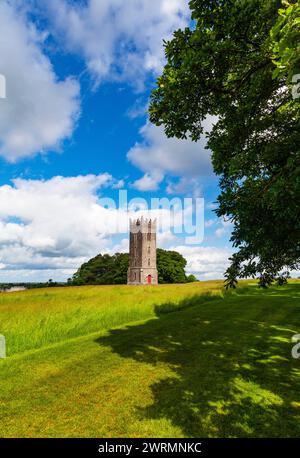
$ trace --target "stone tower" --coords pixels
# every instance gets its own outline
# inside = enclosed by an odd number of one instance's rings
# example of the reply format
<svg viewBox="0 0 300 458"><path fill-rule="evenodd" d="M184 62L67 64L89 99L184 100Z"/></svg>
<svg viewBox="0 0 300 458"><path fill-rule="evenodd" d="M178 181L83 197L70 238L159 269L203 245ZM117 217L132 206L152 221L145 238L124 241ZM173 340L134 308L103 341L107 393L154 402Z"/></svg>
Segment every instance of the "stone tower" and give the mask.
<svg viewBox="0 0 300 458"><path fill-rule="evenodd" d="M127 279L127 283L133 285L158 284L158 278L156 262L156 220L150 220L142 218L135 220L130 220L130 239L129 262L129 266Z"/></svg>

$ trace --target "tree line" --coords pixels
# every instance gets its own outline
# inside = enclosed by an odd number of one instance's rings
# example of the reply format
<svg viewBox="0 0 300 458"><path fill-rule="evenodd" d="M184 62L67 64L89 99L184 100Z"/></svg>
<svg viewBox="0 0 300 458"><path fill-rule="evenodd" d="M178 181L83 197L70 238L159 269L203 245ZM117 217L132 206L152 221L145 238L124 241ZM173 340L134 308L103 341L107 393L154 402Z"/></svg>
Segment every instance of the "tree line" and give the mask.
<svg viewBox="0 0 300 458"><path fill-rule="evenodd" d="M117 253L113 255L105 254L100 254L83 264L68 282L69 284L77 286L82 285L100 285L123 284L127 284L127 272L129 265L129 253ZM175 251L169 251L158 248L157 254L158 283L162 284L179 283L184 283L198 281L194 275L186 275L185 270L187 262L185 258L179 253Z"/></svg>

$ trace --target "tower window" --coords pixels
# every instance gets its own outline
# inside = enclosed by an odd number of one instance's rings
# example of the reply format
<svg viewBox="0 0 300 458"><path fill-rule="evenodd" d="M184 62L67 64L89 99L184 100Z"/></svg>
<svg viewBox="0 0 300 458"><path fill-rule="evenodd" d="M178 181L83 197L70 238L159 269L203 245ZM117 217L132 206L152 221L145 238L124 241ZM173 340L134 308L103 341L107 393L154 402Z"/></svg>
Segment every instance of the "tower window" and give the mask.
<svg viewBox="0 0 300 458"><path fill-rule="evenodd" d="M151 241L151 233L147 233L147 240L150 241Z"/></svg>
<svg viewBox="0 0 300 458"><path fill-rule="evenodd" d="M150 254L151 248L150 250L150 245L148 248L148 254Z"/></svg>
<svg viewBox="0 0 300 458"><path fill-rule="evenodd" d="M150 266L150 259L148 259L148 266Z"/></svg>

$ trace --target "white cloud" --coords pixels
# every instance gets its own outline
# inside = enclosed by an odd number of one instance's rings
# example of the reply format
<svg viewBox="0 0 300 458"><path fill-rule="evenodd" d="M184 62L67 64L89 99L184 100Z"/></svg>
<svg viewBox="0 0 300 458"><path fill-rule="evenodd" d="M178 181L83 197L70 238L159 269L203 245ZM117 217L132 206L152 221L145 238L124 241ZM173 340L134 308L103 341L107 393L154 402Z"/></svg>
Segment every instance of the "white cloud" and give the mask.
<svg viewBox="0 0 300 458"><path fill-rule="evenodd" d="M137 180L133 183L133 187L138 190L141 191L154 191L158 189L158 185L161 180L163 179L163 175L159 173L153 174L156 176L150 176L147 172L143 177Z"/></svg>
<svg viewBox="0 0 300 458"><path fill-rule="evenodd" d="M157 237L157 243L158 247L167 249L170 244L176 242L177 237L170 231L167 231L163 232L158 232Z"/></svg>
<svg viewBox="0 0 300 458"><path fill-rule="evenodd" d="M98 191L108 185L113 186L114 181L109 174L93 175L73 177L55 177L47 181L15 179L12 186L6 185L0 187L0 263L5 265L5 270L46 270L52 269L65 270L76 269L85 260L92 255L100 251L109 244L108 238L110 234L110 211L99 205ZM3 269L0 277L3 278Z"/></svg>
<svg viewBox="0 0 300 458"><path fill-rule="evenodd" d="M180 206L172 215L169 208L162 208L147 212L142 204L137 211L129 206L133 201L128 201L129 213L126 208L120 208L117 201L113 207L106 208L107 188L114 188L120 183L106 174L71 177L56 176L48 180L35 180L15 179L11 185L0 186L0 262L1 270L0 281L18 281L34 277L36 281L49 275L55 279L65 279L85 261L99 253L122 251L128 251L128 221L130 217L139 217L143 215L158 219L158 225L163 233L159 235L159 243L171 243L175 238L169 229L182 224ZM22 275L25 271L29 274ZM122 233L124 238L120 239Z"/></svg>
<svg viewBox="0 0 300 458"><path fill-rule="evenodd" d="M89 0L85 2L72 3L65 0L36 1L43 13L47 12L53 32L64 48L83 57L89 71L98 81L106 78L126 80L132 83L142 82L149 71L156 74L161 71L164 61L163 39L169 39L173 31L186 26L190 18L190 12L188 6L188 0L155 0L151 1L139 0Z"/></svg>
<svg viewBox="0 0 300 458"><path fill-rule="evenodd" d="M224 248L193 246L175 246L173 247L187 259L187 272L195 274L199 278L203 280L216 279L222 279L225 271L229 264L228 258L232 255L232 251Z"/></svg>
<svg viewBox="0 0 300 458"><path fill-rule="evenodd" d="M73 273L74 273L74 269L57 271L57 269L45 269L41 270L29 269L19 269L18 271L14 270L5 270L1 271L0 279L2 283L9 283L28 282L26 283L35 282L46 282L50 279L57 281L65 281L69 278L71 278ZM59 271L59 276L57 275Z"/></svg>
<svg viewBox="0 0 300 458"><path fill-rule="evenodd" d="M148 112L149 103L148 102L146 103L144 99L141 97L136 99L135 103L127 110L127 116L131 119L135 119L137 118L146 116Z"/></svg>
<svg viewBox="0 0 300 458"><path fill-rule="evenodd" d="M41 151L58 148L61 141L70 136L79 113L79 84L72 79L58 81L49 60L42 52L44 36L38 33L33 24L27 22L23 14L14 10L10 1L3 0L0 5L0 27L1 31L0 50L1 59L0 66L0 72L6 77L7 91L7 98L0 101L0 155L9 161L13 162L19 159L30 156Z"/></svg>
<svg viewBox="0 0 300 458"><path fill-rule="evenodd" d="M196 180L203 179L213 176L211 161L211 154L209 150L205 149L206 143L205 136L196 143L189 140L182 140L174 138L167 138L162 127L157 127L148 123L141 128L140 133L144 141L135 144L129 151L127 155L128 159L137 167L144 172L150 185L148 190L151 190L160 183L165 175L185 177L178 184L170 183L167 189L169 193L177 192L181 192L184 187L185 192L188 183L197 189ZM210 130L213 120L207 120L205 123L205 130ZM139 180L135 184L138 189L140 181Z"/></svg>
<svg viewBox="0 0 300 458"><path fill-rule="evenodd" d="M116 253L128 253L129 247L129 241L128 236L127 238L123 238L120 242L118 242L109 248L103 249L102 253L107 253L111 255L115 254Z"/></svg>
<svg viewBox="0 0 300 458"><path fill-rule="evenodd" d="M201 175L196 178L193 178L189 176L180 177L180 179L176 181L177 180L168 180L168 184L166 190L168 194L188 194L192 193L193 197L203 197L203 192L201 180Z"/></svg>
<svg viewBox="0 0 300 458"><path fill-rule="evenodd" d="M213 226L218 220L214 219L210 219L206 221L205 224L205 228L209 228Z"/></svg>
<svg viewBox="0 0 300 458"><path fill-rule="evenodd" d="M228 234L232 231L233 225L233 224L231 221L223 219L224 218L219 218L219 220L217 220L221 226L222 227L217 228L214 234L216 238L220 238L227 234Z"/></svg>
<svg viewBox="0 0 300 458"><path fill-rule="evenodd" d="M222 227L217 229L216 228L215 235L218 238L220 238L225 235L226 231L224 227Z"/></svg>
<svg viewBox="0 0 300 458"><path fill-rule="evenodd" d="M147 211L147 202L141 199L127 202L129 211L116 201L114 206L107 208L107 196L114 195L108 189L118 188L122 183L108 174L69 177L56 176L47 180L34 180L16 179L9 185L0 185L0 281L34 281L50 278L63 280L67 278L85 261L101 252L111 253L128 251L128 218L143 216L158 218L158 246L180 251L188 259L188 271L196 274L202 278L206 278L214 272L214 277L221 277L225 269L227 257L230 253L226 250L184 245L184 235L180 231L183 222L182 216L191 216L192 207L185 208L183 213L180 199L165 202L166 206L153 210ZM174 205L174 211L166 204Z"/></svg>

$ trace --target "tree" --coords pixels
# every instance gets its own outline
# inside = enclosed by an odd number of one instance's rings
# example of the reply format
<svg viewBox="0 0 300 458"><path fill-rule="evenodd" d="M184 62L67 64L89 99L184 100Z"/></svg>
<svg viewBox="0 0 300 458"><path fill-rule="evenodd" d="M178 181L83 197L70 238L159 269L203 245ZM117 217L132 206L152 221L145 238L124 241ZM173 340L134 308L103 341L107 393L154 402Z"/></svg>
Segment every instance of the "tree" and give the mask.
<svg viewBox="0 0 300 458"><path fill-rule="evenodd" d="M152 94L149 111L151 121L157 125L164 125L167 136L197 140L206 133L215 173L220 176L220 193L218 197L217 215L233 222L233 230L231 240L236 250L226 274L226 286L235 286L239 277L260 276L260 286L268 286L283 269L297 269L300 262L300 103L300 99L293 97L293 73L299 69L299 6L296 0L290 2L274 0L191 0L190 5L192 11L193 27L176 31L171 41L165 43L167 63ZM216 117L215 125L210 132L205 132L203 121L209 116Z"/></svg>
<svg viewBox="0 0 300 458"><path fill-rule="evenodd" d="M83 264L74 275L72 281L73 285L94 284L122 284L126 283L127 279L128 260L129 258L128 254L121 253L117 253L112 256L105 254L104 255L100 254Z"/></svg>
<svg viewBox="0 0 300 458"><path fill-rule="evenodd" d="M158 248L157 251L157 258L158 280L159 283L168 283L166 284L175 283L185 283L186 281L185 269L187 262L182 255L175 251L169 251Z"/></svg>
<svg viewBox="0 0 300 458"><path fill-rule="evenodd" d="M273 47L274 57L273 61L276 66L276 70L274 72L274 76L283 75L288 72L288 80L296 82L296 76L300 77L300 60L299 56L300 50L299 44L300 28L300 6L299 2L294 2L285 0L283 3L285 7L279 10L279 16L277 21L271 31L271 36L273 40Z"/></svg>
<svg viewBox="0 0 300 458"><path fill-rule="evenodd" d="M186 282L189 283L196 282L199 280L194 276L196 275L191 274L186 277Z"/></svg>
<svg viewBox="0 0 300 458"><path fill-rule="evenodd" d="M126 253L117 253L112 256L106 254L102 255L100 254L82 265L74 275L72 281L72 285L97 284L127 284L127 273L129 261L129 255ZM161 249L157 249L157 259L158 279L159 283L184 283L192 279L186 276L185 271L186 261L182 255L174 251L168 251Z"/></svg>

